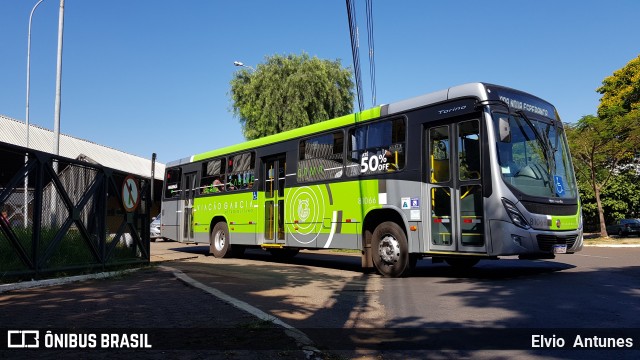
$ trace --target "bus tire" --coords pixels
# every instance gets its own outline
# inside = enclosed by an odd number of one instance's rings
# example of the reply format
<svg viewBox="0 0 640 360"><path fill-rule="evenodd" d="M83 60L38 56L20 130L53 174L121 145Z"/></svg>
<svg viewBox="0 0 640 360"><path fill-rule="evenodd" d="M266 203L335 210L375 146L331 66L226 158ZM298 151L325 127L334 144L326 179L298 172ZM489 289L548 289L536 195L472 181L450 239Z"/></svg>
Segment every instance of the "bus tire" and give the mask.
<svg viewBox="0 0 640 360"><path fill-rule="evenodd" d="M444 260L448 263L447 264L456 269L464 270L465 269L469 269L476 265L479 261L481 259L473 258L447 258Z"/></svg>
<svg viewBox="0 0 640 360"><path fill-rule="evenodd" d="M392 221L388 221L380 224L376 227L372 235L371 246L373 262L379 273L385 277L400 277L407 276L411 270L411 260L409 255L406 234L399 225Z"/></svg>
<svg viewBox="0 0 640 360"><path fill-rule="evenodd" d="M232 253L231 249L228 227L226 222L218 222L214 227L210 235L210 253L214 255L217 258L226 258L231 257Z"/></svg>

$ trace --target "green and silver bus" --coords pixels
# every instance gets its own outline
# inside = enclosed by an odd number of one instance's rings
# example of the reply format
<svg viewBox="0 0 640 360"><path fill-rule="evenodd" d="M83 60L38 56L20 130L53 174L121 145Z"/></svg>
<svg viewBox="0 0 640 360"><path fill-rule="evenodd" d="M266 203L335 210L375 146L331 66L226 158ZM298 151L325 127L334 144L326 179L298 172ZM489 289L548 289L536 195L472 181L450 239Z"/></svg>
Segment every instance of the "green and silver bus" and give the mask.
<svg viewBox="0 0 640 360"><path fill-rule="evenodd" d="M171 162L166 167L162 205L162 237L177 241L209 244L211 253L217 257L240 256L247 247L263 248L280 257L293 256L301 249L353 249L361 251L363 269L374 268L385 277L407 276L421 258L430 257L436 262L444 261L455 267L472 267L481 259L496 259L500 256L517 255L526 259L554 258L555 254L579 252L583 246L582 222L579 196L563 125L554 106L538 97L506 87L482 83L469 83L274 135Z"/></svg>

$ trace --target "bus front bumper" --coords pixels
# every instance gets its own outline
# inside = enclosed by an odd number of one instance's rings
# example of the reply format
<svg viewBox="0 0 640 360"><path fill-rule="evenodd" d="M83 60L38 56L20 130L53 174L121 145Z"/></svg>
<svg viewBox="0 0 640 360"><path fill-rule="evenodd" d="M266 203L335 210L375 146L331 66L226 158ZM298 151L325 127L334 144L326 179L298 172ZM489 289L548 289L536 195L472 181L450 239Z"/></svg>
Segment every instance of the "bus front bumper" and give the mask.
<svg viewBox="0 0 640 360"><path fill-rule="evenodd" d="M583 234L582 230L560 231L548 231L532 229L523 229L516 226L512 223L500 220L490 220L491 241L490 255L498 256L503 255L544 254L575 253L582 250L583 246Z"/></svg>

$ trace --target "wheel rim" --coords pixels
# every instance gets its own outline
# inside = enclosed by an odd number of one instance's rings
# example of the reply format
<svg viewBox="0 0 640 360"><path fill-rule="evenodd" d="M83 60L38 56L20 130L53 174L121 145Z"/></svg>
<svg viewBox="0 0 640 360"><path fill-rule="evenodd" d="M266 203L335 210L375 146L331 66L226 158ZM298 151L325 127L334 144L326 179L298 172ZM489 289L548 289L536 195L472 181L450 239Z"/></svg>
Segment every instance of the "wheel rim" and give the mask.
<svg viewBox="0 0 640 360"><path fill-rule="evenodd" d="M215 234L214 239L214 245L216 249L216 250L220 251L224 248L226 240L226 236L224 232L223 231L219 231Z"/></svg>
<svg viewBox="0 0 640 360"><path fill-rule="evenodd" d="M389 264L393 264L398 262L400 258L400 243L396 238L389 234L386 234L381 240L378 247L378 252L381 258L385 263Z"/></svg>

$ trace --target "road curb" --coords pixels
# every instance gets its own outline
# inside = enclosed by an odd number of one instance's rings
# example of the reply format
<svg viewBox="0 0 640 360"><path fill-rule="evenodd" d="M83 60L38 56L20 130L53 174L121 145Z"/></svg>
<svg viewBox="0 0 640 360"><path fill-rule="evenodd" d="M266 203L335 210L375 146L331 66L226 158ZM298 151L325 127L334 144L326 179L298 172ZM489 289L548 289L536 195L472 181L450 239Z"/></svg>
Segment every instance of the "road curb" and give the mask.
<svg viewBox="0 0 640 360"><path fill-rule="evenodd" d="M124 270L83 275L82 275L51 279L41 280L35 280L23 282L6 284L0 285L0 294L9 291L54 286L61 285L88 280L99 279L103 279L130 273L139 270L138 268Z"/></svg>
<svg viewBox="0 0 640 360"><path fill-rule="evenodd" d="M584 244L585 247L602 247L621 248L636 248L640 247L640 244Z"/></svg>
<svg viewBox="0 0 640 360"><path fill-rule="evenodd" d="M307 359L323 359L322 352L316 348L314 343L306 334L294 327L286 323L274 316L266 313L259 309L245 302L235 298L219 290L206 285L190 277L180 270L164 265L160 265L159 268L172 272L175 277L186 284L204 291L231 305L252 315L262 320L271 322L283 328L286 335L293 339L296 343L297 347L303 351Z"/></svg>
<svg viewBox="0 0 640 360"><path fill-rule="evenodd" d="M188 260L195 259L199 257L198 255L179 255L181 254L176 255L168 253L164 254L156 255L151 255L150 262L153 263L157 263L174 261L183 260Z"/></svg>

